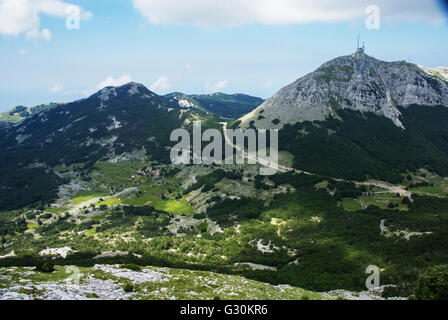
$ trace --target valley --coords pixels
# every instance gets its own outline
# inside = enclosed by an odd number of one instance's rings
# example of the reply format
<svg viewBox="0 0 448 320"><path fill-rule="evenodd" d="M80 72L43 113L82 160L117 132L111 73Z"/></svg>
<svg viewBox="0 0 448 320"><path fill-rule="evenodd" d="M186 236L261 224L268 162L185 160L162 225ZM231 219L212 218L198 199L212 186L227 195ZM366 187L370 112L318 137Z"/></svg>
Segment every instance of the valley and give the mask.
<svg viewBox="0 0 448 320"><path fill-rule="evenodd" d="M201 270L241 276L260 281L302 287L319 292L341 289L362 291L363 272L359 260L375 262L385 267L384 277L391 285L398 284L395 268L405 268L408 252L398 257L388 256L387 251L395 247L412 245L415 254L421 241L431 247L431 238L443 236L443 230L436 226L447 218L434 213L432 223L417 224L421 204L426 202L427 193L414 190L415 203L402 205L407 194L399 195L391 184L376 182L358 184L289 170L272 178L259 178L257 165L214 168L210 166L186 166L174 167L138 162L103 163L99 162L81 182L78 177L80 169L76 166L59 169L59 174L72 180L67 185L76 185L84 189L71 194L61 193L61 197L48 207L8 213L15 225L23 224L26 228L2 236L4 247L1 253L0 266L31 265L36 257L51 258L57 264L91 268L102 263L132 263L143 266L150 265L188 270ZM327 249L337 254L334 267L339 266L341 258L351 272L349 278L327 280L326 284L314 279L323 270L309 273L309 263L315 264L326 256ZM351 237L364 237L363 232L368 234L383 248L376 254L367 246L345 242ZM137 179L133 177L141 168L156 167L167 173L162 177L139 175ZM378 226L381 218L386 218L387 235L382 237ZM429 175L424 170L415 174L412 181L422 179L421 175L436 180L437 176ZM346 224L347 218L351 225L362 226L363 231L350 229ZM346 197L356 191L362 186L367 187L354 198ZM57 253L64 246L69 251L62 256ZM433 188L443 188L442 179ZM203 181L214 185L202 185L201 177L207 177ZM282 297L296 299L297 295ZM108 255L108 251L121 253ZM448 195L444 192L439 201ZM412 212L418 215L411 219ZM336 184L336 189L332 188L331 183ZM296 273L300 278L291 277Z"/></svg>
<svg viewBox="0 0 448 320"><path fill-rule="evenodd" d="M115 87L106 87L87 98L69 103L49 105L41 110L19 108L20 120L11 110L8 124L0 127L0 187L3 192L0 198L0 299L385 299L412 299L421 274L448 261L448 250L445 245L448 238L448 142L446 98L447 83L410 64L381 62L358 52L331 61L264 102L246 95L188 95L177 93L161 96L134 82ZM256 159L254 164L173 165L170 161L170 152L174 145L169 134L178 127L192 133L194 121L201 121L202 130L247 127L257 130L270 123L279 130L279 164L275 175L259 175L263 163ZM374 265L381 269L381 287L366 292L366 267ZM75 287L67 283L66 268L79 270L81 284ZM401 70L404 77L415 79L410 92L404 92L397 74ZM384 92L392 93L403 103L390 105L383 97ZM314 106L304 103L305 96L300 94L304 86L308 88L306 101L321 98ZM371 82L378 77L375 71L381 70L382 87L378 89ZM345 92L352 90L344 99L326 87ZM352 86L371 90L356 91ZM233 145L225 133L224 140Z"/></svg>

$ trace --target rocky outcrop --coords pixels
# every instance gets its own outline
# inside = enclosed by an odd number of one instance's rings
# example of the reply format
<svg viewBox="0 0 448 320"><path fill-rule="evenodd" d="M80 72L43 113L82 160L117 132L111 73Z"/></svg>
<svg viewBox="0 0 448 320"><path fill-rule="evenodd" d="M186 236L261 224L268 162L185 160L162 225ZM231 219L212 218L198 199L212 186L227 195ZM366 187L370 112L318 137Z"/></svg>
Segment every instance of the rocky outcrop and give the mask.
<svg viewBox="0 0 448 320"><path fill-rule="evenodd" d="M337 117L336 111L341 108L351 109L363 112L370 112L390 118L398 127L404 128L400 118L401 114L397 106L407 107L412 104L426 105L430 106L439 105L448 105L448 83L444 79L424 70L416 65L402 61L398 62L387 62L381 61L367 55L360 49L352 55L339 57L324 64L314 72L307 75L282 89L252 112L240 119L242 129L250 126L251 122L258 128L279 128L286 124L292 124L305 121L322 120L333 116Z"/></svg>

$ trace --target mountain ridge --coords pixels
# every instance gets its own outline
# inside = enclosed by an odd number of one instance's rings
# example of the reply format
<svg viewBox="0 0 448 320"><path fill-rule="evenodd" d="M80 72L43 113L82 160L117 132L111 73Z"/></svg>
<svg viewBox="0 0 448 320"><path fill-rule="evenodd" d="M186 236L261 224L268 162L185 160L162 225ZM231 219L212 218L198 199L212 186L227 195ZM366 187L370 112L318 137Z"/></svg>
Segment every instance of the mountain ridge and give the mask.
<svg viewBox="0 0 448 320"><path fill-rule="evenodd" d="M196 108L215 115L218 117L227 118L231 119L240 117L255 109L257 107L264 101L263 99L246 94L239 93L231 94L226 94L221 92L217 92L212 94L192 94L188 95L180 92L175 92L163 96L171 99L176 100L181 108Z"/></svg>
<svg viewBox="0 0 448 320"><path fill-rule="evenodd" d="M165 95L157 95L176 103L182 109L196 109L203 112L225 117L230 118L237 118L246 114L254 109L264 101L263 99L243 93L227 94L219 92L211 94L185 94L181 92L173 92ZM127 88L128 93L134 94L139 93L139 88L147 95L156 94L150 90L145 85L132 81L125 84L117 86L108 86L101 89L87 97L74 100L70 102L52 102L29 107L19 105L0 113L0 122L12 123L16 123L48 109L61 105L79 101L98 95L109 90L116 90L116 88Z"/></svg>
<svg viewBox="0 0 448 320"><path fill-rule="evenodd" d="M11 125L1 127L0 148L2 155L0 159L0 188L4 189L4 195L0 200L0 208L10 208L53 199L61 180L51 171L55 166L79 163L86 169L100 159L111 161L137 160L148 159L164 162L169 161L170 132L187 124L191 112L186 113L163 97L157 95L142 85L130 83L119 87L106 87L86 98L65 104L57 105ZM23 192L25 186L28 191L25 197ZM40 188L47 182L47 188ZM31 175L40 179L30 179Z"/></svg>
<svg viewBox="0 0 448 320"><path fill-rule="evenodd" d="M292 124L305 121L322 121L330 117L337 117L336 113L337 109L349 109L364 112L372 112L390 119L400 128L404 128L398 106L406 107L413 104L433 106L438 105L448 105L448 82L435 77L416 65L404 61L386 62L369 56L360 49L353 54L336 58L323 64L317 69L280 90L256 109L239 119L241 128L247 128L252 124L259 128L280 128L287 124Z"/></svg>

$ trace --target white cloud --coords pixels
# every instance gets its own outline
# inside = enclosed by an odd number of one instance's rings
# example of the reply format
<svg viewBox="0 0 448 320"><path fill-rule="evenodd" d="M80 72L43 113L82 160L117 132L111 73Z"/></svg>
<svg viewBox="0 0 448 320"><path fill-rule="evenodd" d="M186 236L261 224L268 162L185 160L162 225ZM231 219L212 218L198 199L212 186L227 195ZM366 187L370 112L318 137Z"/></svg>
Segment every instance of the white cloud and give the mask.
<svg viewBox="0 0 448 320"><path fill-rule="evenodd" d="M20 53L18 54L25 55L28 53L27 50L23 49L21 49L17 51Z"/></svg>
<svg viewBox="0 0 448 320"><path fill-rule="evenodd" d="M118 78L115 78L111 76L107 78L103 81L99 83L96 87L97 90L100 90L104 88L104 87L115 86L119 86L123 85L132 81L132 77L129 75L124 75Z"/></svg>
<svg viewBox="0 0 448 320"><path fill-rule="evenodd" d="M185 67L187 70L191 72L193 69L193 68L191 64L187 63Z"/></svg>
<svg viewBox="0 0 448 320"><path fill-rule="evenodd" d="M56 86L51 87L49 90L50 93L54 94L60 92L63 88L63 87L59 85L54 85Z"/></svg>
<svg viewBox="0 0 448 320"><path fill-rule="evenodd" d="M61 18L66 18L66 11L72 4L58 0L0 0L0 35L9 36L17 36L24 33L27 39L40 39L46 41L50 41L51 37L51 31L45 28L41 29L40 19L40 15L44 14ZM81 7L77 6L80 10L80 18L84 20L89 19L94 15L90 12L82 9Z"/></svg>
<svg viewBox="0 0 448 320"><path fill-rule="evenodd" d="M121 86L128 83L133 81L132 77L131 76L127 74L117 78L115 78L112 76L107 77L106 79L98 83L94 89L88 89L81 91L81 94L85 96L89 96L102 89L106 87L113 86ZM75 93L72 91L67 91L63 93L65 95L69 95Z"/></svg>
<svg viewBox="0 0 448 320"><path fill-rule="evenodd" d="M227 79L222 81L220 81L212 85L211 85L208 83L206 83L204 87L206 91L211 92L209 93L214 93L219 91L226 87L227 87L228 83Z"/></svg>
<svg viewBox="0 0 448 320"><path fill-rule="evenodd" d="M235 26L253 23L258 23L272 25L296 24L314 22L334 22L349 21L366 18L366 8L372 4L372 0L237 0L136 0L132 0L134 6L150 23L159 24L173 24L203 26ZM380 8L382 17L386 19L399 20L411 20L440 21L444 18L438 7L437 0L422 1L418 0L398 0L394 1L386 0L376 0L374 4Z"/></svg>
<svg viewBox="0 0 448 320"><path fill-rule="evenodd" d="M165 92L171 88L171 86L167 77L161 76L154 82L154 83L150 85L149 89L154 92L158 93L162 93Z"/></svg>
<svg viewBox="0 0 448 320"><path fill-rule="evenodd" d="M44 40L45 42L49 42L51 39L51 33L49 29L44 29L40 31L37 29L32 29L26 33L26 37L27 39L31 39Z"/></svg>

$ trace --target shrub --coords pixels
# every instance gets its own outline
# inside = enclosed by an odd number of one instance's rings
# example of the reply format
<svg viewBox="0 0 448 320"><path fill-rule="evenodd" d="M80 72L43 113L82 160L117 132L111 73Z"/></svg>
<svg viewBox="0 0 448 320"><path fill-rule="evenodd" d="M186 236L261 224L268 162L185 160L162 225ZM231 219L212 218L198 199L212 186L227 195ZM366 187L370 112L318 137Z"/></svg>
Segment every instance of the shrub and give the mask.
<svg viewBox="0 0 448 320"><path fill-rule="evenodd" d="M419 275L415 292L415 297L419 300L448 300L448 265L441 265L433 268Z"/></svg>
<svg viewBox="0 0 448 320"><path fill-rule="evenodd" d="M385 286L383 290L382 295L383 298L400 297L409 297L411 296L413 292L413 288L410 286L406 284L401 284L397 286Z"/></svg>
<svg viewBox="0 0 448 320"><path fill-rule="evenodd" d="M40 261L36 263L36 271L42 272L45 273L51 273L55 271L54 265L53 262L49 261Z"/></svg>
<svg viewBox="0 0 448 320"><path fill-rule="evenodd" d="M409 198L408 197L404 197L402 201L403 204L410 204L411 202Z"/></svg>
<svg viewBox="0 0 448 320"><path fill-rule="evenodd" d="M200 220L205 219L205 215L203 214L196 214L192 217L195 219Z"/></svg>
<svg viewBox="0 0 448 320"><path fill-rule="evenodd" d="M202 233L203 233L207 232L208 228L208 223L206 222L204 222L202 223L196 227L197 232Z"/></svg>
<svg viewBox="0 0 448 320"><path fill-rule="evenodd" d="M123 287L123 290L128 293L133 292L134 290L134 286L131 284L130 283L126 283Z"/></svg>
<svg viewBox="0 0 448 320"><path fill-rule="evenodd" d="M135 264L123 264L123 265L119 267L123 269L128 269L133 271L140 272L142 271L142 268L139 266Z"/></svg>

